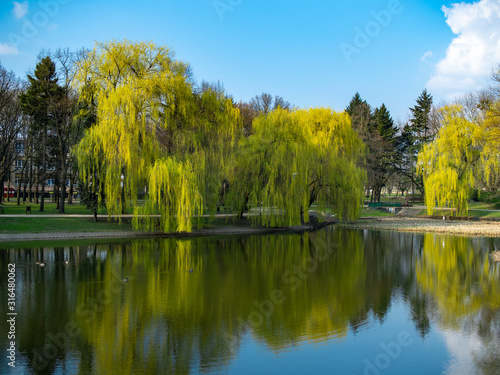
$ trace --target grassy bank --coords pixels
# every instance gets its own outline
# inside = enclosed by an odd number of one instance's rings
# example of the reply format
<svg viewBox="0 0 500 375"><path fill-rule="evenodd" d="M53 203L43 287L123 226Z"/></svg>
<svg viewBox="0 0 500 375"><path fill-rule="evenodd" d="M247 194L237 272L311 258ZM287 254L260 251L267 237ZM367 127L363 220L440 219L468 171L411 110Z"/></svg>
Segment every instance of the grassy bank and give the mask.
<svg viewBox="0 0 500 375"><path fill-rule="evenodd" d="M49 202L45 202L44 212L39 212L40 204L36 204L27 202L17 205L17 201L12 198L10 202L4 202L0 207L3 207L5 214L16 214L14 215L26 214L26 207L31 205L31 210L32 214L43 215L55 215L59 213L55 203ZM72 204L65 204L65 214L91 215L92 214L91 210L87 209L85 205L80 205L79 202L76 202ZM105 214L108 212L104 209L99 209L98 214Z"/></svg>
<svg viewBox="0 0 500 375"><path fill-rule="evenodd" d="M23 217L11 217L0 215L0 234L58 233L133 231L129 219L124 219L120 225L117 220L109 221L105 218L100 218L100 222L94 223L90 212L83 206L77 204L67 205L67 214L89 215L85 217L70 217L62 215L58 217L31 217L25 214L25 206L17 206L14 201L3 205L6 214L21 214ZM500 236L500 223L496 222L443 220L435 220L428 218L426 210L417 211L411 216L418 214L416 218L402 217L376 209L363 209L361 215L362 220L338 224L353 228L383 230L389 230L413 232L432 232L479 236ZM212 218L202 218L202 228L210 230L251 227L250 220L238 220L234 217L219 217ZM495 219L500 218L500 211L487 211L490 207L483 204L475 204L469 214L470 218ZM49 202L46 206L45 214L58 214L54 204ZM452 210L443 210L441 214L450 215ZM34 213L39 214L36 210L37 206L33 206ZM105 211L101 210L100 214L105 214ZM374 218L366 220L367 217Z"/></svg>
<svg viewBox="0 0 500 375"><path fill-rule="evenodd" d="M98 222L94 222L92 216L84 217L66 217L62 215L59 217L31 217L28 213L27 217L10 217L0 215L0 234L39 233L50 233L103 232L126 231L133 231L130 218L126 218L122 220L121 224L116 220L109 221L105 218L100 217ZM215 217L213 218L205 217L201 219L201 225L203 229L214 229L230 227L247 227L251 226L250 221L245 219L236 219L236 217Z"/></svg>
<svg viewBox="0 0 500 375"><path fill-rule="evenodd" d="M372 208L364 208L361 212L360 218L361 217L393 217L396 215L394 214L390 213L380 210Z"/></svg>
<svg viewBox="0 0 500 375"><path fill-rule="evenodd" d="M116 221L108 221L102 218L98 223L94 222L90 216L88 218L78 217L50 217L46 218L16 217L2 217L0 214L0 234L21 233L26 233L75 232L99 232L122 231L131 231L133 226L128 222L122 221L121 225Z"/></svg>

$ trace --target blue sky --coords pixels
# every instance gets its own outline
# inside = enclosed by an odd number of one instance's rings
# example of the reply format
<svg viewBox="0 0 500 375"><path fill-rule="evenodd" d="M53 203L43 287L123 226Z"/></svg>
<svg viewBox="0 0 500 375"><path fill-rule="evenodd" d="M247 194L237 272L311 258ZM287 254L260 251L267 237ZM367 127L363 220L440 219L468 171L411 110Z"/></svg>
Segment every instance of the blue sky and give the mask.
<svg viewBox="0 0 500 375"><path fill-rule="evenodd" d="M285 1L261 0L196 0L182 1L160 0L141 1L123 0L66 0L14 1L3 0L0 5L0 61L4 67L23 77L36 65L36 57L41 49L93 47L95 41L121 40L150 41L173 48L178 59L190 63L198 80L221 81L237 101L245 101L263 92L279 95L299 107L328 106L342 111L357 91L375 108L385 102L395 119L405 121L418 96L426 86L438 103L486 85L492 69L500 64L500 0L469 1L458 4L440 1L394 0L355 0L347 2L291 0Z"/></svg>

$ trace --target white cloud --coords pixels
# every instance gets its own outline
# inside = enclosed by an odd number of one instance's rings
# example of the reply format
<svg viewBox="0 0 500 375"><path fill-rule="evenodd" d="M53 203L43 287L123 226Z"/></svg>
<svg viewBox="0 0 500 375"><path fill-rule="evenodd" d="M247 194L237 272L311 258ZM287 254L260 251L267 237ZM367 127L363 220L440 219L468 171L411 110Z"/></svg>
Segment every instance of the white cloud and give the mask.
<svg viewBox="0 0 500 375"><path fill-rule="evenodd" d="M25 16L28 12L28 1L23 1L22 3L14 1L13 3L14 7L12 11L16 19L19 19Z"/></svg>
<svg viewBox="0 0 500 375"><path fill-rule="evenodd" d="M14 47L7 43L0 43L0 55L15 55L19 53L18 49L15 47Z"/></svg>
<svg viewBox="0 0 500 375"><path fill-rule="evenodd" d="M446 17L446 22L456 36L452 41L446 52L446 56L436 64L434 74L427 84L427 88L432 92L439 91L450 99L453 95L462 94L483 87L494 69L500 65L500 0L481 0L471 4L461 3L442 8Z"/></svg>

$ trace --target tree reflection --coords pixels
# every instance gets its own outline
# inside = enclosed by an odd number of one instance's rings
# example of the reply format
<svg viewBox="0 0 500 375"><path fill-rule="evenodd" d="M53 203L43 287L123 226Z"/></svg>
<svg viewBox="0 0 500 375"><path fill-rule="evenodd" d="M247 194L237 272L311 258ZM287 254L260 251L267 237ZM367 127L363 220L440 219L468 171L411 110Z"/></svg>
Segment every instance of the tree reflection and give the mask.
<svg viewBox="0 0 500 375"><path fill-rule="evenodd" d="M298 235L278 235L217 238L138 240L129 243L97 244L66 248L23 249L0 252L3 273L7 262L16 261L20 266L18 277L19 298L17 302L23 324L18 325L18 349L28 371L39 374L60 373L117 373L124 374L147 373L187 373L222 370L232 362L243 344L250 338L277 353L308 341L339 340L364 328L374 320L384 321L395 298L402 298L408 306L417 331L424 337L429 333L431 321L437 320L440 326L480 337L484 350L474 353L476 363L485 373L494 368L499 342L499 268L491 266L487 253L499 245L497 240L350 230L331 228L326 230ZM36 266L35 261L42 257L47 265L43 268ZM5 338L4 326L0 326L0 334ZM4 295L6 287L2 283L0 293Z"/></svg>
<svg viewBox="0 0 500 375"><path fill-rule="evenodd" d="M425 303L436 305L430 312L442 328L459 332L473 341L480 340L479 344L475 343L475 349L471 354L481 372L487 374L499 372L498 355L500 351L500 291L499 287L500 275L498 266L492 264L489 258L489 252L495 249L497 244L495 239L486 239L427 234L424 240L424 250L421 258L417 263L416 268L417 280L423 292L428 293L431 297L430 301Z"/></svg>

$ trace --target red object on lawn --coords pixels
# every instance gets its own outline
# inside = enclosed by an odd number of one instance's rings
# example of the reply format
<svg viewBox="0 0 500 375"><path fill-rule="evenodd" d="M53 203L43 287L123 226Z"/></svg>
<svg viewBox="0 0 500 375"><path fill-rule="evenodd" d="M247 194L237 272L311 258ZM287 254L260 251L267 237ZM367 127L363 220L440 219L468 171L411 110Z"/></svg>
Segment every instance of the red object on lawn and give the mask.
<svg viewBox="0 0 500 375"><path fill-rule="evenodd" d="M15 192L14 188L10 188L9 191L9 197L11 198L15 196ZM5 198L7 198L7 188L4 187L3 191L4 197Z"/></svg>

